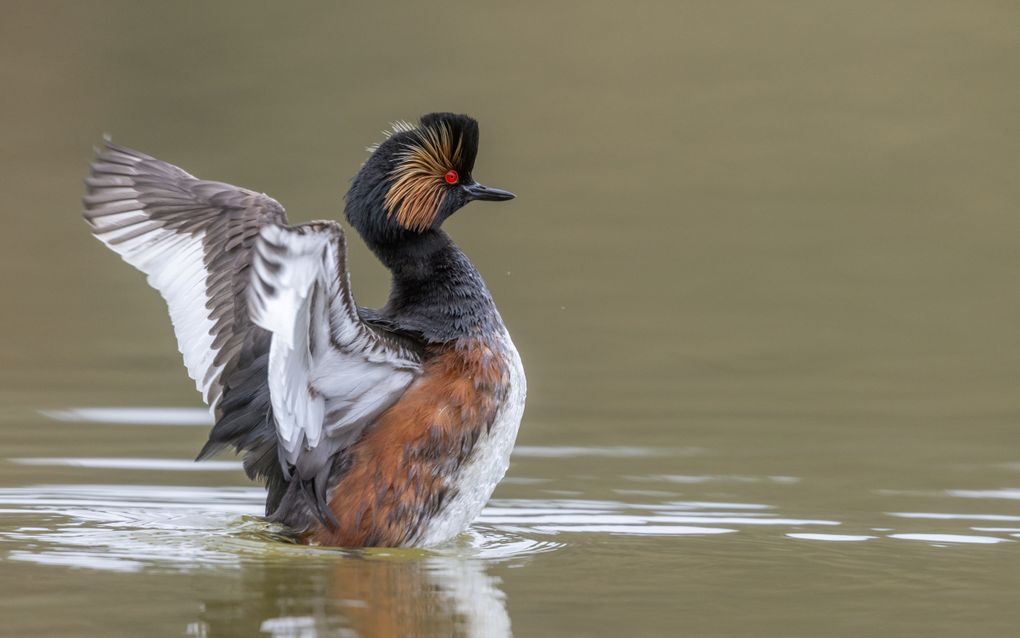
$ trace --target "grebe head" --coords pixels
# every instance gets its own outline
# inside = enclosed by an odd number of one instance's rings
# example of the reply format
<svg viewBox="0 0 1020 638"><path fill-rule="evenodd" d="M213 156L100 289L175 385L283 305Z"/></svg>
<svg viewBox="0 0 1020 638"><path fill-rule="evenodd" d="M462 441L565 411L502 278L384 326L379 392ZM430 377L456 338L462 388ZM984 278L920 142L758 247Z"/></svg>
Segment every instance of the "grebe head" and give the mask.
<svg viewBox="0 0 1020 638"><path fill-rule="evenodd" d="M472 200L502 201L514 198L514 193L484 186L475 181L472 174L478 148L479 132L477 121L468 116L449 113L431 113L421 117L417 126L404 122L394 124L386 139L372 149L371 155L353 180L346 197L345 213L349 222L369 244L385 244L408 239L439 228L446 219Z"/></svg>

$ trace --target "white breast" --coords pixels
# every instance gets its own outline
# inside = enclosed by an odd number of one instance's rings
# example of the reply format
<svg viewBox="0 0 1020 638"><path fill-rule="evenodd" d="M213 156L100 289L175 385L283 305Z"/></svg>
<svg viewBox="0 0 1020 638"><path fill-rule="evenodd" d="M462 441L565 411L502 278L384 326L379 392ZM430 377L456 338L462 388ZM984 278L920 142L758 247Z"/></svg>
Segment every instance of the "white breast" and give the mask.
<svg viewBox="0 0 1020 638"><path fill-rule="evenodd" d="M506 473L524 410L526 395L526 378L519 355L508 333L504 332L503 338L509 371L509 393L498 411L491 430L479 438L470 457L453 480L454 495L440 514L433 519L415 545L422 546L435 546L450 540L465 530L479 515L491 496L496 486Z"/></svg>

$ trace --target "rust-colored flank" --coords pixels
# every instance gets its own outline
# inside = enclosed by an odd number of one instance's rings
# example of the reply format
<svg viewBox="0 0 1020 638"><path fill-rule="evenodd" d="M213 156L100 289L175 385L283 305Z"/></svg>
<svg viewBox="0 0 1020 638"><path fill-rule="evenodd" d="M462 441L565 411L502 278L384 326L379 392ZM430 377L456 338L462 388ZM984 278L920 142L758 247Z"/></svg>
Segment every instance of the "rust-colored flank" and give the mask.
<svg viewBox="0 0 1020 638"><path fill-rule="evenodd" d="M416 380L398 402L385 412L348 453L348 467L333 490L329 506L338 523L335 527L321 526L308 532L302 540L325 545L352 547L404 545L414 541L430 518L441 510L445 500L452 496L448 482L468 456L477 440L493 423L499 402L508 384L506 363L500 354L478 339L463 339L432 348L425 363L422 376Z"/></svg>

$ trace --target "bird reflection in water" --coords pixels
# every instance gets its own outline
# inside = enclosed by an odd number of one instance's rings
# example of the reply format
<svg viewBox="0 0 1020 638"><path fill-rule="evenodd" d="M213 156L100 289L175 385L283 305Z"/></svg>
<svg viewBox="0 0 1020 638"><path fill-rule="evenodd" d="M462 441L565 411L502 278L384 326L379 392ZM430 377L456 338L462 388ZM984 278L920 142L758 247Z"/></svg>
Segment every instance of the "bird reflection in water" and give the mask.
<svg viewBox="0 0 1020 638"><path fill-rule="evenodd" d="M266 635L281 638L322 638L328 636L402 637L423 635L504 637L513 635L499 578L488 574L485 562L448 557L423 558L419 552L411 557L361 555L313 563L289 564L271 563L244 566L240 572L242 583L227 594L206 598L199 621L188 627L188 635L213 638L230 635Z"/></svg>

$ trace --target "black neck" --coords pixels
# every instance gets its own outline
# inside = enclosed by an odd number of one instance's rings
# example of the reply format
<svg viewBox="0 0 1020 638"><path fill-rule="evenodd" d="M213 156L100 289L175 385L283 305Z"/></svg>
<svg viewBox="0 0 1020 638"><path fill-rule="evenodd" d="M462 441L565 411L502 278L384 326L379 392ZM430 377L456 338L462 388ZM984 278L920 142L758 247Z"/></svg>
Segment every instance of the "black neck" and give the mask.
<svg viewBox="0 0 1020 638"><path fill-rule="evenodd" d="M399 242L371 245L373 251L392 273L393 281L390 296L382 314L402 329L419 333L429 342L445 342L464 337L485 336L499 329L501 321L490 294L477 270L444 231L436 230L419 234L408 234Z"/></svg>

